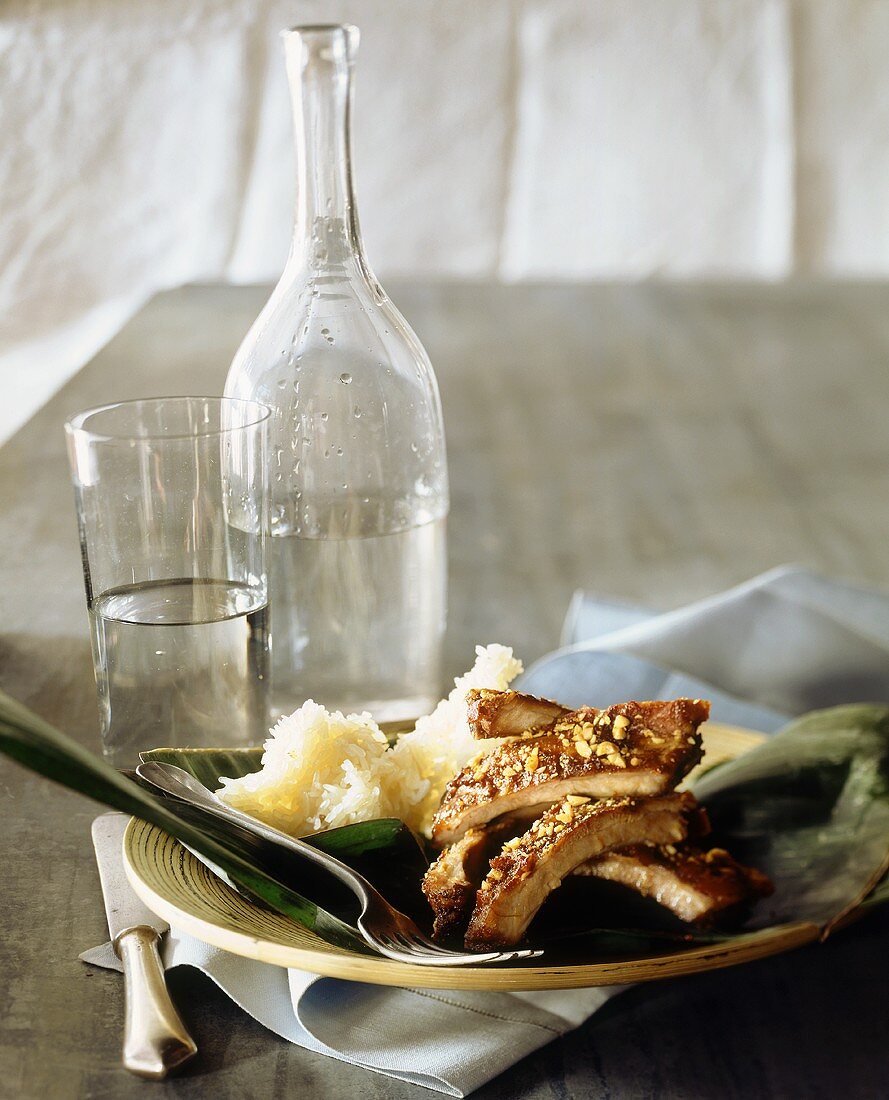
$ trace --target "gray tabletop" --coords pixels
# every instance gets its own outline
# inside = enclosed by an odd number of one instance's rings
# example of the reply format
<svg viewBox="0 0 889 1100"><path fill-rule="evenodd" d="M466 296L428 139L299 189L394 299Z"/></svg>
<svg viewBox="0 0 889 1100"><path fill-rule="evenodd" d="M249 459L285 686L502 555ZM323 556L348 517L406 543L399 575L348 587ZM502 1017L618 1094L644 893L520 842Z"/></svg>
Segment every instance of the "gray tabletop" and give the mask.
<svg viewBox="0 0 889 1100"><path fill-rule="evenodd" d="M436 365L445 407L452 485L450 622L446 665L451 677L470 665L476 642L502 641L529 661L555 645L567 602L576 587L664 609L717 590L781 562L797 561L852 580L889 584L889 287L876 285L765 287L516 287L392 284L393 296L420 334ZM0 1095L14 1097L355 1097L418 1098L432 1094L292 1047L240 1013L200 975L179 971L171 982L201 1047L200 1059L178 1080L148 1086L118 1069L123 990L119 976L79 964L76 954L106 937L88 829L96 807L5 762L0 770L3 935L0 950ZM889 1018L889 915L879 912L825 945L724 972L635 988L615 999L586 1026L545 1048L476 1094L482 1100L602 1097L874 1097L884 1094ZM262 290L203 287L159 296L0 451L0 560L3 564L0 685L89 746L97 746L97 727L80 565L61 427L67 413L101 402L150 394L219 392L233 351L265 298Z"/></svg>

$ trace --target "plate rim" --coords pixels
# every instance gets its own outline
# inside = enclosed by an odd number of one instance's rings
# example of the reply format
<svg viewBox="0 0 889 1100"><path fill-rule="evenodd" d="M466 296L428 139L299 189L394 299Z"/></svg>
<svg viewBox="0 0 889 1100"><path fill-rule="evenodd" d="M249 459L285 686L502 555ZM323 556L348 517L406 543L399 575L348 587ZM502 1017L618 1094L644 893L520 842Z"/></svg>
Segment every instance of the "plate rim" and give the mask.
<svg viewBox="0 0 889 1100"><path fill-rule="evenodd" d="M265 963L312 972L322 976L389 986L498 991L525 991L565 988L582 988L652 981L728 967L787 951L819 940L820 929L812 922L794 922L739 935L732 943L707 944L668 954L600 962L546 966L429 967L349 954L337 950L319 951L282 944L225 927L187 911L160 894L141 877L130 856L138 826L162 833L158 827L131 817L122 840L123 865L129 883L143 902L168 924L212 946ZM737 756L767 739L761 733L719 723L708 723L703 732L718 731L723 739L738 746ZM236 895L243 906L251 906L248 900Z"/></svg>

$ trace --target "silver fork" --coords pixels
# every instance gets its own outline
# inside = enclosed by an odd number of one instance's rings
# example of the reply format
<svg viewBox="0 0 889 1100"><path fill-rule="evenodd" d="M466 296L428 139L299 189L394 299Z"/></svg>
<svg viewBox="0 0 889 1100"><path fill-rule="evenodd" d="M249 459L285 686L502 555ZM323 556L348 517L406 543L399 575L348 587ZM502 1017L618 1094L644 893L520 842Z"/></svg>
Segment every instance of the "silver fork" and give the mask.
<svg viewBox="0 0 889 1100"><path fill-rule="evenodd" d="M139 765L135 773L146 782L166 793L203 809L233 823L271 843L279 845L327 870L354 892L363 907L356 925L365 941L381 954L399 961L431 966L462 965L504 962L539 956L543 951L523 949L477 953L453 951L441 947L423 933L409 917L390 905L366 878L335 857L267 825L227 804L187 771L171 764L150 760Z"/></svg>

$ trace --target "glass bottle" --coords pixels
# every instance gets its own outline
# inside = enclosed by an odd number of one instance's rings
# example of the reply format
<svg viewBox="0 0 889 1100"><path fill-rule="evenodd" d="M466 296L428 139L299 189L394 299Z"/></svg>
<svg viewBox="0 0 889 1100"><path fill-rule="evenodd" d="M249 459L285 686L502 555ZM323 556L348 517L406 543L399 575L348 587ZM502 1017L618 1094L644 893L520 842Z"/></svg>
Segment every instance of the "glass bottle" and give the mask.
<svg viewBox="0 0 889 1100"><path fill-rule="evenodd" d="M367 709L380 719L410 718L429 709L440 694L440 649L446 617L446 526L448 487L442 414L436 380L426 351L378 283L365 260L353 191L350 140L351 76L359 32L349 25L298 26L283 34L294 116L297 162L296 212L292 245L281 279L235 355L225 386L225 396L257 400L272 408L270 435L271 486L270 597L273 711L286 714L308 698L347 711Z"/></svg>

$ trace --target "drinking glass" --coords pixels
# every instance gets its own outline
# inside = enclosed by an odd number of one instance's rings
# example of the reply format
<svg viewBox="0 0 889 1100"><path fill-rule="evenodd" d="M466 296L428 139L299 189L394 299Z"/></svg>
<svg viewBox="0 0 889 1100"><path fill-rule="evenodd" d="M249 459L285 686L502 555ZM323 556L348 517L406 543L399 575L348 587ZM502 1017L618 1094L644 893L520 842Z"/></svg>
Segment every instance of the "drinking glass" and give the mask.
<svg viewBox="0 0 889 1100"><path fill-rule="evenodd" d="M269 649L266 549L269 519L267 459L269 409L257 402L203 397L169 397L111 404L74 415L65 425L74 486L104 754L118 767L133 767L141 750L156 746L239 746L260 740L266 728Z"/></svg>

